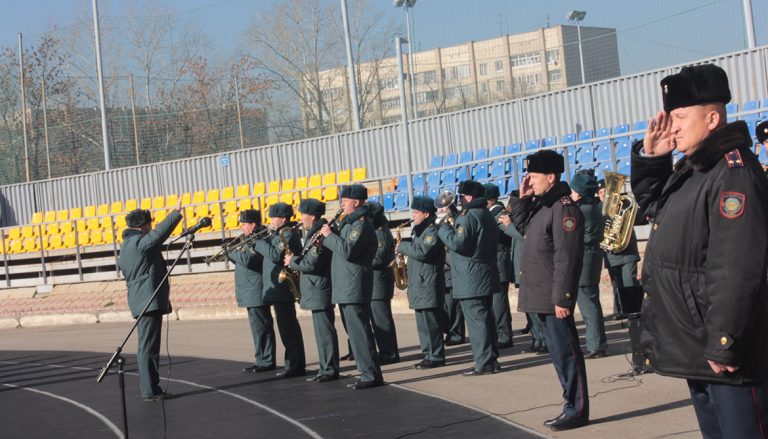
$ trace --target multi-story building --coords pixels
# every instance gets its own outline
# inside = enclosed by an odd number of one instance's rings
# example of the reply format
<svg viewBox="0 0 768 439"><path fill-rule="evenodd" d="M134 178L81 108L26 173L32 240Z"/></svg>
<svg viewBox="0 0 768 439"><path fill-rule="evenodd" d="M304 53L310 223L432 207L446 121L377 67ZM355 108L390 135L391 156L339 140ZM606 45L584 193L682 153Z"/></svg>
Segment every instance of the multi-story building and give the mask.
<svg viewBox="0 0 768 439"><path fill-rule="evenodd" d="M411 89L411 82L408 76L405 83L409 117L413 117L413 96L415 95L417 112L420 117L558 90L571 86L618 76L620 72L616 30L611 28L581 27L584 77L582 82L577 26L559 25L554 27L481 41L471 41L460 45L413 53L415 94ZM400 100L396 57L357 65L362 126L373 126L396 122L401 119ZM351 130L349 89L345 65L321 72L320 87L325 110L324 118L332 132ZM307 117L308 108L304 107L301 112L305 128L313 129L315 117ZM405 75L410 75L407 54L403 54Z"/></svg>

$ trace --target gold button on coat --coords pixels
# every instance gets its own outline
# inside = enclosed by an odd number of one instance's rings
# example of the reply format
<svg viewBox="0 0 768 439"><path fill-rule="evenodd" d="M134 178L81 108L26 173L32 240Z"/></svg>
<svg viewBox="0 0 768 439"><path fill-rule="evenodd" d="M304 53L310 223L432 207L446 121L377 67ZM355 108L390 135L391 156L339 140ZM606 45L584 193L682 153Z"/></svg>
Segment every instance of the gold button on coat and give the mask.
<svg viewBox="0 0 768 439"><path fill-rule="evenodd" d="M722 337L720 340L721 345L726 345L728 341L726 337Z"/></svg>

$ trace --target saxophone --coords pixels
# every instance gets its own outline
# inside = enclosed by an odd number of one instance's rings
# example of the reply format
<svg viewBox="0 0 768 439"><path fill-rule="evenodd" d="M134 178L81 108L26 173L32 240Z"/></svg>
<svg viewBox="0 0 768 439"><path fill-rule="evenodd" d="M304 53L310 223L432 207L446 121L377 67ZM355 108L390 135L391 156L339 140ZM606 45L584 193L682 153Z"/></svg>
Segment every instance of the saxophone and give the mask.
<svg viewBox="0 0 768 439"><path fill-rule="evenodd" d="M638 206L633 196L629 194L621 194L627 176L612 172L605 172L605 180L606 186L605 199L603 207L603 216L605 217L603 239L599 245L603 250L616 253L624 250L629 244L635 221Z"/></svg>
<svg viewBox="0 0 768 439"><path fill-rule="evenodd" d="M391 265L393 271L396 287L401 290L407 289L408 283L407 262L405 256L399 253L397 253ZM408 226L413 220L409 220L399 225L396 229L396 240L395 249L399 245L402 239L402 228Z"/></svg>
<svg viewBox="0 0 768 439"><path fill-rule="evenodd" d="M288 267L284 267L280 272L278 276L278 280L280 283L287 282L289 289L293 294L297 302L301 302L300 278L300 274L299 272ZM280 241L283 247L286 256L293 256L293 253L289 246L284 234L280 233Z"/></svg>

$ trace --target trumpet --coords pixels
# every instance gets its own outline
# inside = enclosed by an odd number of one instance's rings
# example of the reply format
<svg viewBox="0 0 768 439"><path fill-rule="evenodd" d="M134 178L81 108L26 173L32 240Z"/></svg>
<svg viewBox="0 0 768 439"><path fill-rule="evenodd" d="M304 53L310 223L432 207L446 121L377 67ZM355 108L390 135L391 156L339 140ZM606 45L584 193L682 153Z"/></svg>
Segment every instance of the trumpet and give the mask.
<svg viewBox="0 0 768 439"><path fill-rule="evenodd" d="M442 221L446 221L452 228L455 223L455 218L458 214L458 212L455 204L457 199L456 193L450 190L443 190L438 196L435 200L434 204L437 209L448 208L449 212Z"/></svg>
<svg viewBox="0 0 768 439"><path fill-rule="evenodd" d="M395 285L401 290L407 289L408 283L407 262L405 256L399 253L397 253L391 265L395 281ZM402 239L402 229L411 224L412 220L408 220L396 227L396 241L395 248L399 245Z"/></svg>
<svg viewBox="0 0 768 439"><path fill-rule="evenodd" d="M272 234L274 230L268 227L267 227L249 235L241 235L234 240L227 243L222 244L222 248L215 254L205 259L205 263L209 266L213 262L223 261L230 251L241 251L251 246L258 240L266 238Z"/></svg>

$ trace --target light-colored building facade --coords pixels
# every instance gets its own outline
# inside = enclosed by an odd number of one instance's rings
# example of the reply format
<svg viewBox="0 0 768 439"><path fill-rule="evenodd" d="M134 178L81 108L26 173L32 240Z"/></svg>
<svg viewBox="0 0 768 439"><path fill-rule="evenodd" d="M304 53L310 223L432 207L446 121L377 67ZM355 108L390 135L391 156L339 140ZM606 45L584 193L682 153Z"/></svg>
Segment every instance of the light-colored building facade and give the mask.
<svg viewBox="0 0 768 439"><path fill-rule="evenodd" d="M620 70L616 31L610 28L581 27L584 67L584 82L581 77L578 31L576 26L562 25L520 34L503 36L489 40L468 42L464 44L414 53L414 75L416 107L419 117L448 112L563 89L567 87L619 76ZM362 125L367 127L398 122L401 118L399 87L397 76L397 60L393 57L357 66ZM351 129L348 81L345 66L320 72L322 93L327 115L335 132ZM409 117L413 117L412 94L408 59L405 52L403 62L406 75L405 87ZM302 112L305 128L312 128L310 120L304 107Z"/></svg>

